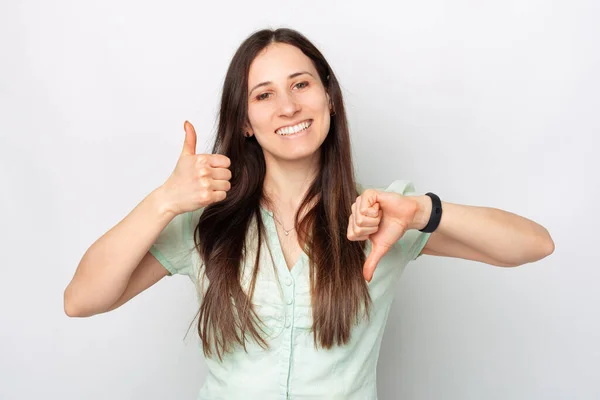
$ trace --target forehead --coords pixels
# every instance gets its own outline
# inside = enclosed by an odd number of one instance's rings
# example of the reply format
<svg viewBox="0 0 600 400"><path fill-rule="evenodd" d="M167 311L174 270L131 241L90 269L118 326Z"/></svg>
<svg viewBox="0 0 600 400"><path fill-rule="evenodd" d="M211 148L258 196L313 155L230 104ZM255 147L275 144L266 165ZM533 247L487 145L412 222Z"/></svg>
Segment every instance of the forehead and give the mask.
<svg viewBox="0 0 600 400"><path fill-rule="evenodd" d="M286 80L290 74L300 71L307 71L311 73L316 77L318 73L311 60L301 50L294 46L281 43L273 43L261 51L253 61L250 66L248 80L249 87L264 81L269 81Z"/></svg>

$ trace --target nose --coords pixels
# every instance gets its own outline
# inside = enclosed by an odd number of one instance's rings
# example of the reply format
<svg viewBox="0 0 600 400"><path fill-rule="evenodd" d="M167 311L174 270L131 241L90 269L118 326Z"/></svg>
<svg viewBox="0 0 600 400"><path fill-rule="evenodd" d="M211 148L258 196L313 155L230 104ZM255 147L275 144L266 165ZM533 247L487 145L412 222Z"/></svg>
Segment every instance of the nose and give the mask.
<svg viewBox="0 0 600 400"><path fill-rule="evenodd" d="M279 104L278 102L280 116L293 117L301 108L297 100L292 93L284 92L279 97Z"/></svg>

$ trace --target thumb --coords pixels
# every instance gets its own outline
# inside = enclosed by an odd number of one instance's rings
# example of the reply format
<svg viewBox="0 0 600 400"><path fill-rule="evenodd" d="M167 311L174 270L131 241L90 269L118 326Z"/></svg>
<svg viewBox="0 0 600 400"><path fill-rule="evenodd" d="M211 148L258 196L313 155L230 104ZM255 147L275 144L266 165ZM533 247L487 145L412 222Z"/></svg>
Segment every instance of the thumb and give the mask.
<svg viewBox="0 0 600 400"><path fill-rule="evenodd" d="M184 129L186 134L183 149L182 154L192 155L196 154L196 140L197 138L195 130L191 123L186 120L184 123Z"/></svg>
<svg viewBox="0 0 600 400"><path fill-rule="evenodd" d="M366 280L370 282L373 276L375 270L379 262L384 255L388 252L389 248L375 244L373 244L372 249L370 253L365 262L363 269L363 275Z"/></svg>

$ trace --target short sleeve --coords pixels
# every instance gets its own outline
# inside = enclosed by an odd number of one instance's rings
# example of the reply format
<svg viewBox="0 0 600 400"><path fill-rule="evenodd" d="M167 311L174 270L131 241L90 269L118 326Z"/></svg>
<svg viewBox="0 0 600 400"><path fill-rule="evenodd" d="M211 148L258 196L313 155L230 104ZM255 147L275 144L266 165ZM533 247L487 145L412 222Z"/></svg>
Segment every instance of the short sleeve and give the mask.
<svg viewBox="0 0 600 400"><path fill-rule="evenodd" d="M398 242L401 247L403 253L407 257L407 261L416 260L421 254L422 249L424 248L431 234L431 233L420 232L418 229L408 229L405 233L399 240ZM418 196L425 193L417 193L412 182L405 180L396 180L385 189L386 192L393 192L401 194L405 196Z"/></svg>
<svg viewBox="0 0 600 400"><path fill-rule="evenodd" d="M192 224L193 212L187 212L178 215L172 219L159 235L149 251L171 275L177 274L188 275L193 271L193 252L196 251L193 240Z"/></svg>

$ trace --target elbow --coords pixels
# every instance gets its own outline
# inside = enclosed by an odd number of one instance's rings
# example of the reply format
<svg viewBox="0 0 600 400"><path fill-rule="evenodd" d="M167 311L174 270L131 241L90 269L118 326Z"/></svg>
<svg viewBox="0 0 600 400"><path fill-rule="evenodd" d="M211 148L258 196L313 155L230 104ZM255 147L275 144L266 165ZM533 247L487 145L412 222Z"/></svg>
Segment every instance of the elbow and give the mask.
<svg viewBox="0 0 600 400"><path fill-rule="evenodd" d="M69 317L76 318L84 318L89 317L109 311L114 308L107 309L99 308L88 302L84 299L79 299L75 298L72 292L72 288L67 287L64 292L63 305L65 314Z"/></svg>
<svg viewBox="0 0 600 400"><path fill-rule="evenodd" d="M526 264L530 263L534 263L543 259L547 257L553 253L555 249L555 244L551 237L548 235L547 239L544 239L543 242L539 242L531 246L529 251L524 255L517 260L513 260L508 266L513 267L517 267Z"/></svg>
<svg viewBox="0 0 600 400"><path fill-rule="evenodd" d="M533 261L532 262L538 261L545 258L549 256L553 253L555 249L555 245L553 240L549 234L547 233L546 237L542 241L541 239L535 247L537 251Z"/></svg>
<svg viewBox="0 0 600 400"><path fill-rule="evenodd" d="M72 308L71 308L65 304L64 310L66 315L69 317L73 318L77 317L81 317L81 315L76 312L77 311Z"/></svg>
<svg viewBox="0 0 600 400"><path fill-rule="evenodd" d="M75 304L72 299L70 295L70 287L67 287L64 292L63 299L63 305L65 314L69 317L80 317L80 314L79 314Z"/></svg>
<svg viewBox="0 0 600 400"><path fill-rule="evenodd" d="M65 314L69 317L76 318L88 317L94 314L86 313L81 305L77 300L73 298L70 287L67 287L64 292L63 299L63 305Z"/></svg>
<svg viewBox="0 0 600 400"><path fill-rule="evenodd" d="M553 240L549 235L546 247L546 253L545 257L546 257L550 255L554 252L555 248L555 245Z"/></svg>

